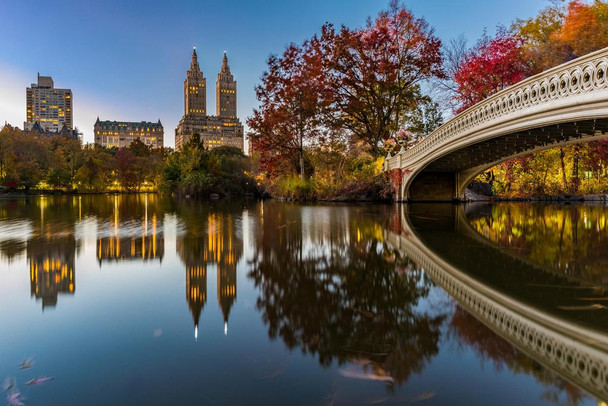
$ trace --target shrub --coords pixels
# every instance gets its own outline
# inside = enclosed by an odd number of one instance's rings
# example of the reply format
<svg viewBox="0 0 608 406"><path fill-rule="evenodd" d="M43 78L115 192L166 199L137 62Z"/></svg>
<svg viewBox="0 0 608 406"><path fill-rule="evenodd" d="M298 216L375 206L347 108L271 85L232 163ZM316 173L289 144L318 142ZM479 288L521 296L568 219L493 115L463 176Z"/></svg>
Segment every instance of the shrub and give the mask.
<svg viewBox="0 0 608 406"><path fill-rule="evenodd" d="M272 191L273 196L293 200L300 200L305 201L310 200L314 200L316 196L315 191L315 186L313 182L309 180L303 180L297 176L290 176L279 179Z"/></svg>

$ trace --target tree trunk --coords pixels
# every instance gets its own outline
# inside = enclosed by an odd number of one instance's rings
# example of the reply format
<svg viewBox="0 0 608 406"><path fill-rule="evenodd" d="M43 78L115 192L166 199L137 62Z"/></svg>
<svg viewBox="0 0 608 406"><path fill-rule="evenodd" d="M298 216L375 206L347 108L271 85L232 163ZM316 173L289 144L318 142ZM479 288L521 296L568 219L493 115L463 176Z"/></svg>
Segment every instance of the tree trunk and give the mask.
<svg viewBox="0 0 608 406"><path fill-rule="evenodd" d="M304 150L303 141L303 130L302 107L302 97L300 94L299 98L298 117L299 146L300 174L300 178L303 182L305 180L304 161L304 157L303 148Z"/></svg>
<svg viewBox="0 0 608 406"><path fill-rule="evenodd" d="M303 182L305 180L304 165L304 157L303 150L301 147L299 151L300 170L300 178Z"/></svg>
<svg viewBox="0 0 608 406"><path fill-rule="evenodd" d="M565 159L565 154L563 148L560 147L560 159L562 175L563 185L564 183L564 191L568 191L568 185L566 173L565 164L564 157Z"/></svg>
<svg viewBox="0 0 608 406"><path fill-rule="evenodd" d="M572 185L572 192L573 194L577 193L579 186L580 182L579 177L579 158L578 151L576 151L573 160L572 177L571 181Z"/></svg>

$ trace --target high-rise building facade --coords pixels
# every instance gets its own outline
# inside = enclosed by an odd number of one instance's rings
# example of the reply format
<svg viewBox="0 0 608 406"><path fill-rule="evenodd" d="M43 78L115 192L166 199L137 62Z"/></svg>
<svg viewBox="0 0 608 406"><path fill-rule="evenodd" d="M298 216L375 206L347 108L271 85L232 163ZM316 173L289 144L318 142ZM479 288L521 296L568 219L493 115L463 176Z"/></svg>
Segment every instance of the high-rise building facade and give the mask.
<svg viewBox="0 0 608 406"><path fill-rule="evenodd" d="M236 82L231 74L226 53L224 53L221 70L217 77L216 88L216 115L222 118L232 119L236 119Z"/></svg>
<svg viewBox="0 0 608 406"><path fill-rule="evenodd" d="M48 76L40 76L38 73L38 81L26 89L26 120L24 123L24 130L29 131L34 127L36 123L46 132L53 133L58 133L62 130L64 126L68 129L73 129L73 112L72 108L73 104L72 93L71 89L60 89L54 88L54 83L52 77Z"/></svg>
<svg viewBox="0 0 608 406"><path fill-rule="evenodd" d="M128 122L106 121L100 121L98 117L94 127L95 143L107 148L123 148L127 147L138 138L145 144L153 148L159 148L163 147L164 130L160 120L156 123L143 121L141 122Z"/></svg>
<svg viewBox="0 0 608 406"><path fill-rule="evenodd" d="M187 72L184 84L184 114L175 131L175 144L176 150L180 150L189 140L193 134L198 133L206 149L221 146L229 146L243 149L243 126L237 116L237 85L230 71L227 55L224 53L221 70L217 77L216 88L216 116L208 115L206 104L206 80L199 66L196 50L193 50L190 68Z"/></svg>

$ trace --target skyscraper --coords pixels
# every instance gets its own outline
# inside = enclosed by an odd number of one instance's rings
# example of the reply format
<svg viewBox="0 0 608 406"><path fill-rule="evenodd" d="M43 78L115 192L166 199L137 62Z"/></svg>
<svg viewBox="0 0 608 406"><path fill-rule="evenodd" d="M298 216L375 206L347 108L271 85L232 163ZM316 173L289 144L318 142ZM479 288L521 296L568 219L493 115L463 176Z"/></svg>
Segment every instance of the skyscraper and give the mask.
<svg viewBox="0 0 608 406"><path fill-rule="evenodd" d="M217 77L216 88L216 113L219 117L231 119L236 119L236 82L231 74L226 53L224 53L221 70Z"/></svg>
<svg viewBox="0 0 608 406"><path fill-rule="evenodd" d="M195 48L193 51L190 69L187 72L186 78L184 81L184 98L185 116L202 117L206 116L206 79L200 69Z"/></svg>
<svg viewBox="0 0 608 406"><path fill-rule="evenodd" d="M175 144L176 150L180 150L189 141L193 134L198 134L206 148L212 148L220 146L231 146L243 149L243 126L237 116L237 86L229 67L227 55L224 53L221 69L217 77L216 88L216 116L209 115L206 107L206 80L199 66L197 52L193 50L190 68L187 72L184 84L184 114L175 131Z"/></svg>
<svg viewBox="0 0 608 406"><path fill-rule="evenodd" d="M55 89L52 77L48 76L40 76L38 73L38 82L26 89L26 120L24 123L24 129L28 131L32 129L36 123L46 132L60 133L64 126L68 129L73 129L72 93L70 89Z"/></svg>

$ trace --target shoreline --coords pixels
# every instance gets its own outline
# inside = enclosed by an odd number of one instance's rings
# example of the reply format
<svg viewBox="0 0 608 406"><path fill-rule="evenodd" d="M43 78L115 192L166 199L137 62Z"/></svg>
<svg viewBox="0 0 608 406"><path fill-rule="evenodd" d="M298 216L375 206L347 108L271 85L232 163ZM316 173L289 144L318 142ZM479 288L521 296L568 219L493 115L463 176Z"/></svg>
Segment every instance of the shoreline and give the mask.
<svg viewBox="0 0 608 406"><path fill-rule="evenodd" d="M19 198L27 197L50 196L78 196L101 195L126 195L149 194L158 194L158 191L132 192L117 191L93 192L76 192L54 191L35 191L37 192L19 193L0 193L0 199Z"/></svg>

